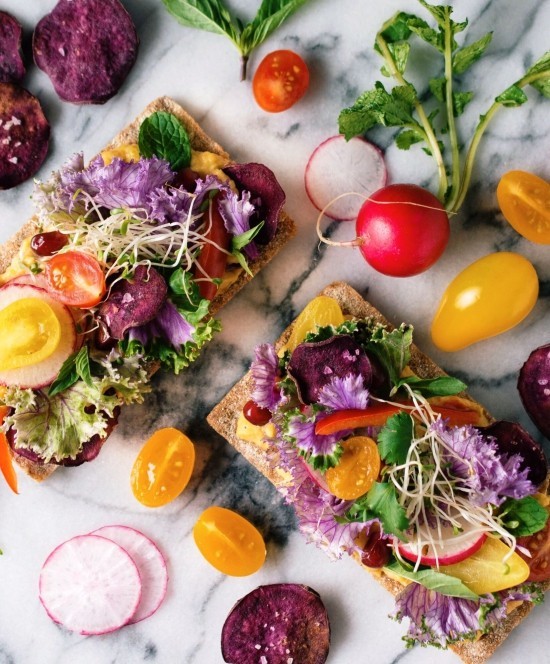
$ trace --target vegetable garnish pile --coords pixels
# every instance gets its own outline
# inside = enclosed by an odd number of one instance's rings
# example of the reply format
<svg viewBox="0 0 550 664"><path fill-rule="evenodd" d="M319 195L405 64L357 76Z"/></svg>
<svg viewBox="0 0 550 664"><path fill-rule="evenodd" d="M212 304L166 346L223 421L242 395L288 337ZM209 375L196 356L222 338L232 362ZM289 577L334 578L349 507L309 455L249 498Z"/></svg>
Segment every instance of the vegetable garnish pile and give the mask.
<svg viewBox="0 0 550 664"><path fill-rule="evenodd" d="M186 130L176 115L158 111L142 121L138 142L105 151L85 167L82 155L77 155L46 182L38 183L33 197L37 206L40 231L23 242L18 256L2 277L0 293L0 323L4 331L0 351L0 404L10 408L1 426L15 452L37 463L76 465L94 458L117 419L121 405L141 401L149 388L149 376L160 364L176 373L191 363L221 325L211 315L211 302L233 278L243 272L274 235L285 196L271 171L261 164L230 164L225 156L192 150Z"/></svg>
<svg viewBox="0 0 550 664"><path fill-rule="evenodd" d="M288 343L279 352L269 343L257 347L251 370L254 389L237 426L237 436L250 435L250 424L256 425L258 437L277 454L277 465L286 477L280 489L295 508L302 532L336 559L347 552L378 573L399 581L403 588L396 598L396 619L410 618L407 642L444 646L488 632L504 618L510 602L537 602L542 599L543 581L550 578L550 565L541 565L537 551L548 551L548 499L543 489L548 465L541 447L517 424L505 421L491 422L483 408L462 394L465 384L445 374L423 379L411 371L412 328L404 324L394 330L372 319L345 319L334 300L328 313L325 296L312 301L298 319ZM312 324L318 312L323 315L323 327Z"/></svg>

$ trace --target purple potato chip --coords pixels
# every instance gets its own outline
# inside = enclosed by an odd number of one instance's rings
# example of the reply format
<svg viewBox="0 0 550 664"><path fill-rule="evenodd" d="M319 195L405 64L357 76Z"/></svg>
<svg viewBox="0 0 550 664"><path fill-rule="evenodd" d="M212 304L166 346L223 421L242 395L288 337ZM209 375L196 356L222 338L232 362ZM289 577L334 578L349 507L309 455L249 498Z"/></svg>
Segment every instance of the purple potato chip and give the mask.
<svg viewBox="0 0 550 664"><path fill-rule="evenodd" d="M9 83L0 83L0 189L8 189L16 186L33 176L41 166L48 152L50 132L50 126L44 114L38 99L23 88L15 84Z"/></svg>
<svg viewBox="0 0 550 664"><path fill-rule="evenodd" d="M517 387L524 407L533 422L545 437L550 440L550 343L533 350L519 372Z"/></svg>
<svg viewBox="0 0 550 664"><path fill-rule="evenodd" d="M154 319L164 302L167 294L167 285L164 279L157 270L141 265L136 268L132 279L122 279L113 286L105 302L100 305L98 315L101 321L105 324L110 335L115 339L122 340L127 329L143 325Z"/></svg>
<svg viewBox="0 0 550 664"><path fill-rule="evenodd" d="M231 611L224 624L222 632L222 655L225 662L232 664L256 664L263 662L270 664L286 664L290 662L302 664L325 664L328 655L330 643L330 624L326 609L318 593L305 585L283 583L261 586L257 588L238 601Z"/></svg>
<svg viewBox="0 0 550 664"><path fill-rule="evenodd" d="M135 26L130 16L119 0L60 0L54 9L40 20L33 33L33 51L35 63L49 76L56 91L61 99L77 104L102 104L118 92L136 60L139 42Z"/></svg>
<svg viewBox="0 0 550 664"><path fill-rule="evenodd" d="M22 80L26 72L24 64L21 55L21 50L22 28L19 22L11 15L4 11L0 11L0 82L5 83L17 83Z"/></svg>
<svg viewBox="0 0 550 664"><path fill-rule="evenodd" d="M288 373L295 382L298 390L298 395L303 403L310 404L317 401L319 391L335 377L342 378L348 375L361 375L363 379L363 385L366 389L372 384L373 372L371 363L367 355L360 345L349 335L337 335L326 340L318 342L306 342L298 345L292 353L287 369Z"/></svg>
<svg viewBox="0 0 550 664"><path fill-rule="evenodd" d="M509 457L516 454L521 456L523 460L520 466L521 470L528 469L528 478L535 487L539 485L547 478L548 466L545 454L541 445L537 443L527 431L518 423L502 420L485 427L478 428L484 435L494 437L498 451Z"/></svg>
<svg viewBox="0 0 550 664"><path fill-rule="evenodd" d="M251 199L258 207L257 219L253 220L252 225L256 222L265 221L264 226L254 240L264 244L270 241L275 234L280 214L286 199L285 194L272 171L266 165L255 163L246 163L244 164L235 164L223 170L232 178L240 190L245 190L251 193ZM259 203L255 202L255 198L259 199Z"/></svg>

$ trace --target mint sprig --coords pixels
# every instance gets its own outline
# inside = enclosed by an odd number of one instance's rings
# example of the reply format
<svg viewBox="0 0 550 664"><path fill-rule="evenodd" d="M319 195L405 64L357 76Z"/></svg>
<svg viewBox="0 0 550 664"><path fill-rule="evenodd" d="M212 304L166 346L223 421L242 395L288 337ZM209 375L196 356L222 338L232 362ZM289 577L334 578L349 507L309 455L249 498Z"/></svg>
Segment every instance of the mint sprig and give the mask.
<svg viewBox="0 0 550 664"><path fill-rule="evenodd" d="M479 144L490 121L500 109L520 106L529 100L523 88L530 86L546 97L550 99L550 50L529 68L522 77L497 96L487 112L481 115L470 142L463 163L461 163L460 146L466 143L458 134L457 119L475 95L472 91L456 90L455 77L464 73L482 57L491 42L492 33L488 33L473 43L463 46L458 45L456 37L466 29L468 21L456 22L451 18L453 9L450 5L438 6L419 0L435 22L435 28L421 17L399 12L384 24L375 39L375 49L385 61L380 73L394 80L394 87L388 91L380 81L376 82L373 89L362 94L352 106L343 110L339 117L339 130L348 139L361 134L378 125L401 128L395 139L397 147L407 150L416 143L422 144L424 151L433 157L436 163L439 179L438 197L449 212L454 213L461 207L468 189ZM431 94L419 93L406 76L407 65L415 37L424 41L442 56L442 75L429 81L427 86ZM426 103L435 110L426 112Z"/></svg>
<svg viewBox="0 0 550 664"><path fill-rule="evenodd" d="M222 0L163 0L165 7L179 22L188 27L192 27L226 36L234 43L241 55L241 80L246 80L247 65L251 52L262 43L289 17L309 0L263 0L253 20L246 24L232 14Z"/></svg>
<svg viewBox="0 0 550 664"><path fill-rule="evenodd" d="M147 158L154 156L168 161L172 169L177 171L190 165L191 157L191 145L187 131L179 119L173 114L159 110L147 117L142 123L139 131L138 144L140 155Z"/></svg>

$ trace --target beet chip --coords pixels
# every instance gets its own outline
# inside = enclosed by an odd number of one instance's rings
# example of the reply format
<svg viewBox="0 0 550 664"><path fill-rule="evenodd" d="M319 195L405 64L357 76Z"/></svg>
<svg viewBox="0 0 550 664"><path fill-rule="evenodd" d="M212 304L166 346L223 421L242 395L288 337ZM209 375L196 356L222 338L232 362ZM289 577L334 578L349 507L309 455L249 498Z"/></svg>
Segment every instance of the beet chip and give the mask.
<svg viewBox="0 0 550 664"><path fill-rule="evenodd" d="M241 599L234 607L225 621L222 632L222 655L225 662L232 664L286 664L290 662L297 664L325 664L328 655L330 643L330 627L328 615L321 599L317 592L307 586L289 583L260 586Z"/></svg>
<svg viewBox="0 0 550 664"><path fill-rule="evenodd" d="M33 37L33 51L35 62L50 78L57 93L61 99L78 104L91 103L100 104L106 102L118 91L136 60L139 41L132 19L119 0L60 0L51 13L42 18L35 29Z"/></svg>
<svg viewBox="0 0 550 664"><path fill-rule="evenodd" d="M167 285L164 279L157 270L139 264L131 279L122 279L113 286L106 301L100 305L98 315L101 320L106 326L111 337L119 340L123 339L125 332L130 328L143 325L155 318L165 300L167 293Z"/></svg>
<svg viewBox="0 0 550 664"><path fill-rule="evenodd" d="M50 126L43 112L39 101L27 91L16 84L6 83L0 83L0 189L9 189L23 182L35 174L45 159L49 147Z"/></svg>
<svg viewBox="0 0 550 664"><path fill-rule="evenodd" d="M545 437L550 440L550 343L533 350L520 370L517 386L522 402L530 418Z"/></svg>
<svg viewBox="0 0 550 664"><path fill-rule="evenodd" d="M0 11L0 82L7 83L17 83L21 81L25 74L25 67L21 55L21 48L22 28L18 21L12 16L6 12Z"/></svg>

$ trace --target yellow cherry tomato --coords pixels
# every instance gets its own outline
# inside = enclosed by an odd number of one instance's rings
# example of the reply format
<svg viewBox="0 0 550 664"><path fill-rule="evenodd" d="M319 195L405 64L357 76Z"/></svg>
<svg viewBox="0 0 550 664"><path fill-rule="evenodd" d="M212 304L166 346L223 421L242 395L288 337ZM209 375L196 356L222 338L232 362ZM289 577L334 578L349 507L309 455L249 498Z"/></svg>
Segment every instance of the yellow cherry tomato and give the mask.
<svg viewBox="0 0 550 664"><path fill-rule="evenodd" d="M477 342L502 333L516 326L531 312L537 301L539 286L537 274L532 264L521 255L510 252L498 252L486 256L474 262L459 273L446 289L432 323L431 332L433 343L443 351L457 351Z"/></svg>
<svg viewBox="0 0 550 664"><path fill-rule="evenodd" d="M265 561L266 555L266 547L262 536L258 530L246 519L232 510L216 506L211 506L204 511L196 522L193 532L195 542L201 553L208 562L219 571L230 576L246 576L254 573L260 569Z"/></svg>
<svg viewBox="0 0 550 664"><path fill-rule="evenodd" d="M327 470L325 474L325 479L331 493L338 498L346 500L354 500L365 494L372 486L380 474L381 461L377 446L374 440L365 436L355 436L342 442L343 452L337 465Z"/></svg>
<svg viewBox="0 0 550 664"><path fill-rule="evenodd" d="M38 364L52 355L58 347L61 339L61 325L52 307L46 302L40 299L32 297L26 297L13 302L0 311L0 328L2 332L2 344L0 348L0 370L4 371Z"/></svg>
<svg viewBox="0 0 550 664"><path fill-rule="evenodd" d="M517 232L530 241L543 244L550 244L550 183L531 173L516 170L505 173L502 177L497 188L497 199L504 217Z"/></svg>
<svg viewBox="0 0 550 664"><path fill-rule="evenodd" d="M510 548L500 540L489 537L479 550L471 556L460 562L451 565L441 566L439 571L459 579L471 590L480 595L500 591L520 584L526 581L530 572L529 565L515 552L505 561L506 555L510 553Z"/></svg>
<svg viewBox="0 0 550 664"><path fill-rule="evenodd" d="M304 339L308 333L316 331L317 326L338 326L345 320L339 305L333 298L326 296L318 296L309 302L295 321L291 334L286 346L289 350L294 350Z"/></svg>
<svg viewBox="0 0 550 664"><path fill-rule="evenodd" d="M157 507L165 505L175 499L186 487L191 477L195 461L195 449L193 444L187 436L175 428L163 428L155 432L148 440L140 451L134 463L131 473L131 487L134 495L139 502L149 507Z"/></svg>

